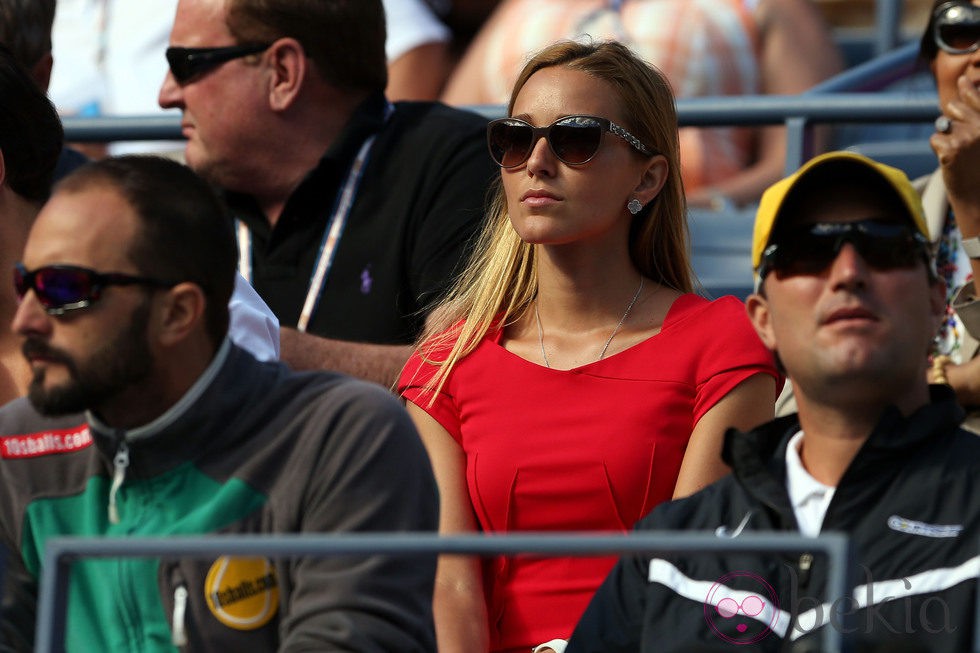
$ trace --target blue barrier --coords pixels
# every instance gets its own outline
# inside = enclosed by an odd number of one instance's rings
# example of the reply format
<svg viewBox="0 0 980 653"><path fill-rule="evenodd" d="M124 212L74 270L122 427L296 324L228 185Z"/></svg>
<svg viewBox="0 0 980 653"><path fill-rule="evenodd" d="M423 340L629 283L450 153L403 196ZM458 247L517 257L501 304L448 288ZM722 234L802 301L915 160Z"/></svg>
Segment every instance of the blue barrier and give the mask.
<svg viewBox="0 0 980 653"><path fill-rule="evenodd" d="M801 94L793 96L771 96L767 95L683 98L677 100L679 125L695 127L785 125L787 129L786 174L791 173L814 154L809 145L809 130L816 124L863 124L868 125L929 123L939 115L937 96L933 90L909 92L879 90L913 74L917 68L918 45L909 43L845 71ZM714 297L731 294L744 298L753 287L750 257L754 206L735 211L717 212L693 209L689 213L689 225L692 235L692 264L706 295ZM179 114L161 116L127 117L64 118L66 137L72 141L108 142L122 140L182 140ZM912 176L923 173L931 159L927 141L905 140L900 142L862 143L854 148L904 169ZM898 9L895 0L881 0L881 25L893 26ZM503 117L506 108L501 105L481 105L468 107L490 118ZM847 148L847 142L836 142L834 147Z"/></svg>
<svg viewBox="0 0 980 653"><path fill-rule="evenodd" d="M682 553L789 552L817 552L827 556L829 571L827 597L850 596L851 580L849 573L852 556L848 538L843 534L827 533L815 538L789 533L745 533L736 538L721 538L712 533L673 531L650 532L616 535L598 535L594 533L480 535L443 536L427 533L326 534L236 535L160 538L53 538L47 542L42 570L35 653L61 653L65 648L64 642L70 568L73 561L82 558L152 557L177 556L205 559L227 555L275 557L375 554L396 555L467 554L472 555L509 555L526 553L576 555L642 553L658 556ZM842 630L825 627L820 635L824 653L844 653L851 650Z"/></svg>
<svg viewBox="0 0 980 653"><path fill-rule="evenodd" d="M680 126L769 125L783 123L793 118L801 118L811 123L856 122L870 123L885 122L920 122L933 120L939 113L937 96L933 93L875 93L829 92L788 96L759 95L682 98L676 101ZM66 137L69 141L107 142L121 140L182 140L179 114L162 116L68 117L63 118ZM503 105L476 105L468 108L489 117L500 117L504 115Z"/></svg>

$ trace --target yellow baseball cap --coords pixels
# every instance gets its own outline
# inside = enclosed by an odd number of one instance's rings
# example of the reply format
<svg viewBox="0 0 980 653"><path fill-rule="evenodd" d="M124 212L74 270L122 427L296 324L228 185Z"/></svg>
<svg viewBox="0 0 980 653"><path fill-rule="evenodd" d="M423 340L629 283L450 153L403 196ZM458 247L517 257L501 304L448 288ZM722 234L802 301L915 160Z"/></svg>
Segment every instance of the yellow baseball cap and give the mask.
<svg viewBox="0 0 980 653"><path fill-rule="evenodd" d="M762 260L763 253L768 245L786 199L793 190L816 169L826 170L830 166L861 166L877 174L888 186L892 188L908 211L909 216L919 232L929 240L929 234L920 197L902 170L880 163L860 154L846 151L835 151L819 155L808 161L794 173L769 187L762 195L754 224L752 254L753 270L758 270Z"/></svg>

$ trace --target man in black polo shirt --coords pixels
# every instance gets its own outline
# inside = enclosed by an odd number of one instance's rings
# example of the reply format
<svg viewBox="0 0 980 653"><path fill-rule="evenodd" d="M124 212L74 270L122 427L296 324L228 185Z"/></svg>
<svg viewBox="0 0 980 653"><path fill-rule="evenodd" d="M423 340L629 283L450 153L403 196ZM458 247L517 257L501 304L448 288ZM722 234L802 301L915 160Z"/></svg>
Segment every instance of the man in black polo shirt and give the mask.
<svg viewBox="0 0 980 653"><path fill-rule="evenodd" d="M181 108L188 164L223 189L237 219L241 270L284 324L281 356L296 368L329 367L389 385L395 379L424 323L427 307L448 285L482 219L487 188L496 171L485 147L485 119L475 114L435 103L388 103L383 92L386 82L384 13L380 0L292 0L261 7L249 0L180 0L167 54L171 69L160 91L160 106Z"/></svg>

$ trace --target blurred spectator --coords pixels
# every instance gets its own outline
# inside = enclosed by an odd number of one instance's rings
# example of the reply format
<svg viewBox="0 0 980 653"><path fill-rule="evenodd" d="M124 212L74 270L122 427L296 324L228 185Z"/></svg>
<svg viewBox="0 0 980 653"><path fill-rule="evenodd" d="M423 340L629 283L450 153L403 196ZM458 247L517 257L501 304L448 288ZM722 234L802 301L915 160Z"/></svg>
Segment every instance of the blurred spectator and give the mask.
<svg viewBox="0 0 980 653"><path fill-rule="evenodd" d="M58 0L53 29L54 67L49 95L62 115L99 116L132 116L161 115L161 110L156 101L156 92L166 72L165 47L177 0L154 0L150 2L134 2L130 0ZM113 154L138 151L149 151L178 157L182 146L179 142L155 141L139 141L89 145L85 151L96 159L107 151Z"/></svg>
<svg viewBox="0 0 980 653"><path fill-rule="evenodd" d="M473 39L499 3L499 0L428 0L429 3L436 7L439 14L443 16L453 35L453 52L457 59Z"/></svg>
<svg viewBox="0 0 980 653"><path fill-rule="evenodd" d="M12 53L0 43L0 405L25 393L32 374L20 351L20 342L8 328L19 302L9 278L15 263L20 260L28 232L43 202L47 199L63 139L62 126L53 107L36 83L17 62ZM0 0L0 8L9 9L8 0ZM11 14L5 12L3 25L8 25ZM35 0L24 0L28 3L44 4Z"/></svg>
<svg viewBox="0 0 980 653"><path fill-rule="evenodd" d="M934 10L922 37L920 51L933 73L943 116L937 122L937 132L931 136L930 143L937 156L939 165L935 172L915 182L922 195L931 237L935 243L938 268L947 285L948 299L947 314L932 350L935 371L931 380L951 383L961 404L968 408L967 426L980 433L980 326L980 308L975 283L980 271L980 120L980 2L935 0Z"/></svg>
<svg viewBox="0 0 980 653"><path fill-rule="evenodd" d="M32 226L15 279L22 298L12 324L34 373L27 398L9 403L0 412L0 544L6 554L0 620L0 649L25 653L32 649L46 542L55 537L145 537L434 531L438 517L438 498L429 462L405 409L384 389L330 372L295 374L279 363L261 363L229 340L227 331L237 255L232 228L214 191L185 166L162 157L131 156L102 159L77 170L59 184ZM51 634L54 647L71 652L211 650L268 653L285 650L430 652L435 648L431 609L435 557L366 554L354 556L243 557L222 555L75 561L67 585L67 629Z"/></svg>
<svg viewBox="0 0 980 653"><path fill-rule="evenodd" d="M8 118L2 126L3 134L0 151L7 150L5 171L0 171L0 176L9 179L31 176L35 178L33 193L25 198L16 185L7 185L9 201L0 206L0 218L8 218L0 228L6 230L2 243L4 253L0 254L0 275L11 269L20 256L30 224L50 190L52 179L59 179L86 162L86 158L74 149L63 146L63 129L57 117L52 121L46 110L51 103L42 103L18 83L22 75L17 74L9 53L4 54L4 64L6 68L5 84L9 91L0 101ZM273 360L279 356L278 321L254 290L239 275L230 304L232 323L230 329L232 339L261 360ZM0 9L4 18L3 24L20 44L21 57L33 61L37 52L45 52L46 34L50 35L50 17L54 9L54 0L0 0ZM0 300L0 324L8 324L17 301L9 294L6 301ZM53 175L49 174L46 157L56 146L59 153ZM22 374L12 373L18 395L23 394L26 381ZM23 369L15 356L9 363L8 370ZM49 61L41 70L50 70L50 51L36 61ZM43 80L35 76L34 81L41 92ZM0 391L0 400L11 397L9 392ZM45 5L51 10L46 13L38 10ZM0 46L8 35L0 33Z"/></svg>
<svg viewBox="0 0 980 653"><path fill-rule="evenodd" d="M753 237L753 267L761 282L745 304L758 334L779 359L796 387L800 412L744 432L726 433L724 455L734 472L690 498L657 506L637 529L702 531L723 538L756 537L783 532L811 537L836 532L848 535L850 553L843 595L828 594L829 560L805 551L791 557L767 552L632 554L623 557L594 596L569 643L566 653L687 652L699 645L726 644L729 650L776 651L823 651L821 636L831 627L845 638L846 651L924 650L933 653L959 653L971 649L977 627L977 543L980 536L980 439L959 427L964 414L948 386L927 386L925 352L944 311L943 285L935 273L921 204L905 173L852 153L834 152L815 158L762 195Z"/></svg>
<svg viewBox="0 0 980 653"><path fill-rule="evenodd" d="M407 100L437 100L452 68L451 46L452 34L436 13L430 3L425 0L383 0L386 19L386 55L388 66L388 83L386 94L390 101Z"/></svg>
<svg viewBox="0 0 980 653"><path fill-rule="evenodd" d="M932 13L920 42L920 56L928 65L935 82L943 115L936 123L937 131L929 139L940 164L933 173L916 179L912 184L921 195L930 237L936 252L938 270L946 284L947 296L946 316L930 350L933 365L929 374L930 381L951 384L961 404L967 408L966 428L980 433L980 311L974 282L980 266L980 145L980 2L934 0ZM777 404L777 415L789 414L796 411L792 385L788 383Z"/></svg>
<svg viewBox="0 0 980 653"><path fill-rule="evenodd" d="M543 49L520 73L508 107L510 117L490 123L489 147L500 167L501 185L474 257L451 296L433 312L436 319L400 378L400 388L432 458L442 497L441 532L626 531L658 502L693 492L727 472L720 458L722 433L731 425L753 426L772 417L777 372L772 358L752 330L741 303L730 296L711 302L692 293L673 95L666 80L619 42L583 45L568 40ZM440 561L436 594L436 619L440 650L489 650L522 652L552 637L567 637L590 597L615 560L608 558L487 558L481 574L477 562L453 556Z"/></svg>
<svg viewBox="0 0 980 653"><path fill-rule="evenodd" d="M168 70L164 55L178 0L154 0L140 3L129 0L58 0L54 23L55 56L62 63L53 76L52 98L63 115L152 115L162 113L157 101L158 86ZM386 50L390 75L388 93L391 100L418 100L438 98L452 65L449 51L451 33L426 0L384 0L387 34ZM159 142L109 143L108 151L116 154L131 151L179 152L181 145ZM54 0L38 0L37 4L54 6Z"/></svg>
<svg viewBox="0 0 980 653"><path fill-rule="evenodd" d="M187 163L223 190L237 220L241 270L288 329L282 330L282 355L295 369L322 368L343 371L390 386L411 352L411 344L423 328L428 308L445 290L483 217L486 192L495 169L486 149L486 120L475 114L432 102L389 103L383 93L387 81L382 0L298 0L273 6L245 1L179 0L168 53L171 69L160 90L160 105L182 110ZM216 48L209 57L197 48Z"/></svg>
<svg viewBox="0 0 980 653"><path fill-rule="evenodd" d="M20 65L32 76L39 88L46 91L48 87L52 68L52 47L51 34L55 11L55 0L1 0L0 5L0 43L6 45Z"/></svg>
<svg viewBox="0 0 980 653"><path fill-rule="evenodd" d="M6 45L22 68L30 74L39 89L46 93L48 89L53 62L51 36L55 12L55 0L0 0L0 44ZM62 147L54 173L55 181L87 161L86 157L77 150L70 147ZM17 250L23 242L21 238L12 249Z"/></svg>
<svg viewBox="0 0 980 653"><path fill-rule="evenodd" d="M454 70L442 98L452 104L503 104L521 65L529 53L559 38L612 38L629 45L641 57L660 68L672 83L677 97L799 93L842 69L842 59L818 10L807 0L503 0ZM764 188L783 175L786 145L783 127L747 128L726 127L707 129L681 129L681 164L688 205L721 208L731 203L740 205L756 201Z"/></svg>

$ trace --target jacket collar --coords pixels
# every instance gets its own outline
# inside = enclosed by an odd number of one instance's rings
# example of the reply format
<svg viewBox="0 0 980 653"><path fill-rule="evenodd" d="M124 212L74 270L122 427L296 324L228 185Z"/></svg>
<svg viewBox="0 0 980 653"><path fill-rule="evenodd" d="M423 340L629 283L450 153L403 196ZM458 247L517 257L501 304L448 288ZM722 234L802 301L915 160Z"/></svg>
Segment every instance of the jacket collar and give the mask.
<svg viewBox="0 0 980 653"><path fill-rule="evenodd" d="M359 104L335 140L328 147L312 169L308 170L289 196L286 206L317 206L322 203L326 190L338 188L354 162L363 143L372 135L380 133L385 126L389 103L381 91L370 95ZM246 192L222 190L221 195L235 215L247 223L251 229L266 234L272 230L253 196ZM329 198L334 190L325 195Z"/></svg>
<svg viewBox="0 0 980 653"><path fill-rule="evenodd" d="M887 467L925 445L934 446L938 438L947 438L957 431L964 415L951 388L944 385L931 385L930 390L930 401L907 417L903 416L896 407L890 406L884 410L875 427L842 477L840 486L888 476L880 473L882 466ZM785 485L785 454L789 439L800 428L798 415L792 414L772 421L747 433L731 429L726 433L722 457L732 468L735 477L750 495L784 515L791 515L792 511Z"/></svg>
<svg viewBox="0 0 980 653"><path fill-rule="evenodd" d="M210 363L201 375L187 391L177 402L158 417L149 423L129 430L118 430L105 424L91 411L86 411L85 415L93 433L112 434L116 438L131 442L147 439L165 430L175 422L191 408L211 384L228 357L231 341L226 337L221 346Z"/></svg>
<svg viewBox="0 0 980 653"><path fill-rule="evenodd" d="M194 385L172 408L151 423L128 431L113 429L91 415L87 415L91 432L98 448L110 461L115 454L120 442L124 440L129 444L130 474L145 477L153 476L190 460L194 460L211 449L234 446L235 439L250 436L242 421L250 420L248 408L261 404L262 398L268 396L271 388L287 370L283 364L260 363L249 353L226 340L215 359Z"/></svg>

